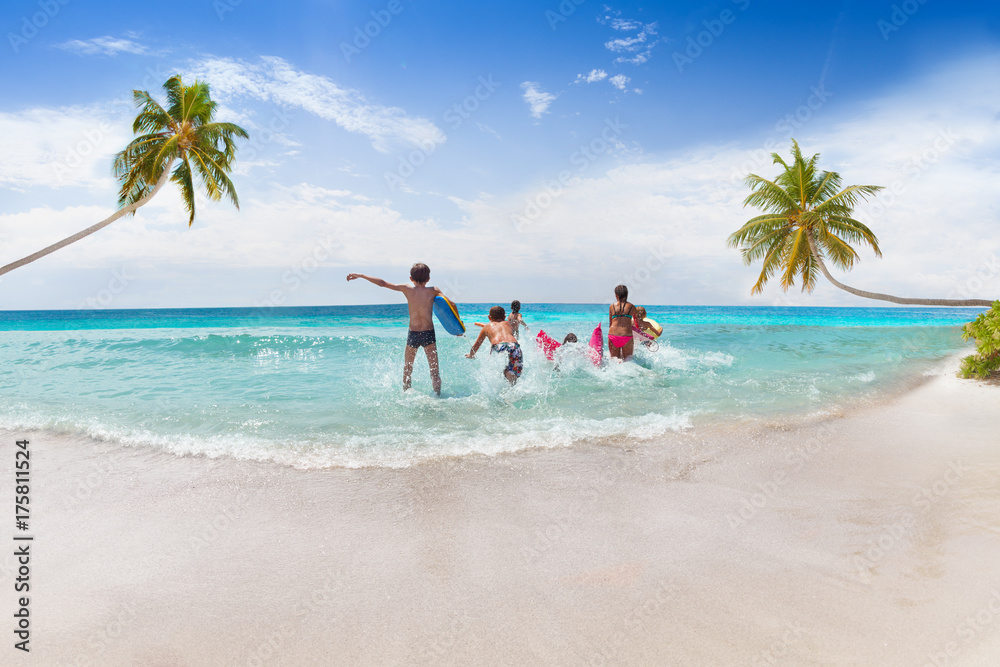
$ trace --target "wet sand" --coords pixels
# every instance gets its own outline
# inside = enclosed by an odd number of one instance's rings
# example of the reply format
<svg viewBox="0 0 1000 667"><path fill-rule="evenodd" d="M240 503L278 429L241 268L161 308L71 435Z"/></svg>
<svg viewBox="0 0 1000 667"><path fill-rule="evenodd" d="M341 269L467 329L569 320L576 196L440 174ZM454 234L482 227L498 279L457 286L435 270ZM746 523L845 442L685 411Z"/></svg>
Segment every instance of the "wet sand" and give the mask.
<svg viewBox="0 0 1000 667"><path fill-rule="evenodd" d="M0 614L7 620L3 665L410 665L756 665L992 665L1000 662L1000 388L943 374L884 405L858 408L846 415L797 423L739 424L700 429L656 442L601 444L440 461L403 469L297 470L264 463L187 457L44 433L1 433L3 479L13 480L14 439L27 437L31 444L31 654L13 649L13 548L0 557ZM12 518L3 541L15 534Z"/></svg>

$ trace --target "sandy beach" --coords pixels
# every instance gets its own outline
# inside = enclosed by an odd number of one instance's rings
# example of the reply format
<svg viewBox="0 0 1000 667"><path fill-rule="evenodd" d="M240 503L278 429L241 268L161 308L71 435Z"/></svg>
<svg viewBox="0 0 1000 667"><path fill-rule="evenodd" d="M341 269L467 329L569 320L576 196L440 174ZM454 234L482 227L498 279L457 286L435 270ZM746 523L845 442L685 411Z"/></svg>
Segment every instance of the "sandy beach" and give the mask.
<svg viewBox="0 0 1000 667"><path fill-rule="evenodd" d="M31 654L4 649L5 665L409 665L626 665L701 664L988 665L1000 656L1000 398L997 386L955 379L953 362L918 387L884 404L854 408L849 414L794 423L742 424L697 429L648 444L611 443L444 460L403 469L303 470L226 458L178 457L151 450L41 433L4 433L4 479L13 480L14 440L28 437L32 454ZM2 612L10 627L14 609L12 549L1 558Z"/></svg>

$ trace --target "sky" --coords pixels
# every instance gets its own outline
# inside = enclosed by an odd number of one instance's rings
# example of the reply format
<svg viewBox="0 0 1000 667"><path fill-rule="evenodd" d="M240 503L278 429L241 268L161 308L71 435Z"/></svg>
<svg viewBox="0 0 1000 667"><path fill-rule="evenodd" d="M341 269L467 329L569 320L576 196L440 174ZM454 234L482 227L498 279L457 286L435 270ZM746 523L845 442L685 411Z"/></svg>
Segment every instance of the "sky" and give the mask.
<svg viewBox="0 0 1000 667"><path fill-rule="evenodd" d="M725 239L757 212L744 206L746 174L777 175L770 153L788 155L792 138L848 184L884 185L887 189L855 212L879 237L883 258L860 248L861 262L840 279L853 287L912 297L1000 298L1000 11L995 2L946 3L941 0L806 2L739 0L608 3L583 0L497 2L177 0L160 12L130 1L7 0L0 11L0 265L9 263L101 220L115 211L118 185L110 173L111 158L132 139L133 89L145 90L162 101L162 83L172 75L209 82L220 120L237 122L251 135L241 143L233 176L241 207L199 199L192 227L172 185L136 213L79 242L0 278L0 309L133 308L361 304L400 301L397 294L345 278L352 271L406 283L412 262L429 264L433 283L460 302L608 302L621 282L637 304L876 306L821 281L813 293L781 292L775 280L761 295L750 295L760 267L746 266Z"/></svg>

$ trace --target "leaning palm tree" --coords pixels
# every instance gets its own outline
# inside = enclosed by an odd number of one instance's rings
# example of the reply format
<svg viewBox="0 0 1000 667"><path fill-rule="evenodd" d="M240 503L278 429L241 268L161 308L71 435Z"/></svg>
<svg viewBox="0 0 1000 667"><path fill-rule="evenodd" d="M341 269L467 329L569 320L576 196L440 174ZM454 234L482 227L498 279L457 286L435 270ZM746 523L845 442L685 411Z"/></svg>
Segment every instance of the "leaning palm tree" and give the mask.
<svg viewBox="0 0 1000 667"><path fill-rule="evenodd" d="M197 81L191 86L184 86L178 74L164 82L167 105L166 110L145 91L133 90L134 101L140 110L133 123L133 132L139 135L113 159L113 173L121 183L117 211L106 219L35 253L0 268L1 275L32 262L100 230L144 205L164 186L168 178L180 187L191 226L195 216L194 174L198 175L208 197L217 202L224 195L239 209L238 197L228 174L232 167L236 152L235 137L248 138L247 132L236 124L213 121L217 103L211 100L209 84Z"/></svg>
<svg viewBox="0 0 1000 667"><path fill-rule="evenodd" d="M739 249L746 266L763 259L762 270L751 294L760 293L770 278L780 271L781 286L785 292L800 278L803 291L813 291L819 272L837 287L858 296L908 305L951 306L991 306L991 301L976 299L965 300L904 298L861 290L844 285L831 275L826 265L827 260L842 270L849 271L860 257L850 243L869 245L879 258L881 254L877 238L867 226L851 217L855 206L880 191L882 186L856 185L841 188L842 177L835 172L817 170L818 153L806 161L797 142L793 139L791 165L776 153L771 154L775 163L784 169L773 181L751 173L744 181L753 190L743 203L762 210L764 214L751 219L728 238L728 246Z"/></svg>

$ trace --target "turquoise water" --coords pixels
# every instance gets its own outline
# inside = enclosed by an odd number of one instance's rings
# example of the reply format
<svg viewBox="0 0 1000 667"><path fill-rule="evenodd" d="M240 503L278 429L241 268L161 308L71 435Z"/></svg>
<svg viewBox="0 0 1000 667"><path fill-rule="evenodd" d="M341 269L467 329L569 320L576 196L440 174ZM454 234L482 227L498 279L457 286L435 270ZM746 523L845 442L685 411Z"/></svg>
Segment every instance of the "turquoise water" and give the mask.
<svg viewBox="0 0 1000 667"><path fill-rule="evenodd" d="M544 358L531 340L540 327L559 341L572 330L584 341L599 321L606 327L607 305L526 304L521 311L532 332L522 336L526 371L516 386L510 388L501 375L503 360L482 350L475 361L464 358L472 339L448 336L437 327L444 395L433 398L424 353L418 355L411 392L401 392L401 363L407 323L405 305L315 308L0 312L0 428L16 430L31 428L86 435L132 445L156 446L167 451L271 460L304 467L379 465L399 466L439 456L510 451L537 445L559 446L590 439L623 438L647 439L713 422L823 413L859 400L873 399L913 381L968 344L961 342L961 324L974 318L979 309L648 307L651 316L665 327L656 352L640 348L633 363L611 363L599 368L571 349L561 356L559 368ZM467 326L486 319L487 304L460 305Z"/></svg>

